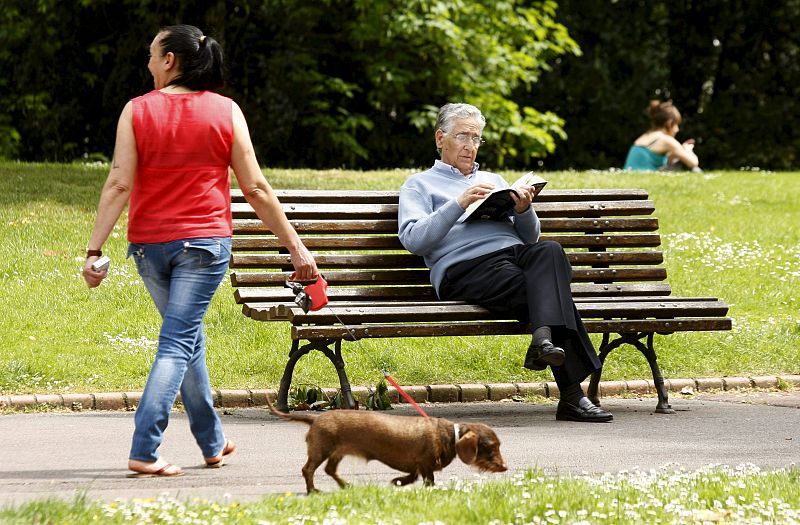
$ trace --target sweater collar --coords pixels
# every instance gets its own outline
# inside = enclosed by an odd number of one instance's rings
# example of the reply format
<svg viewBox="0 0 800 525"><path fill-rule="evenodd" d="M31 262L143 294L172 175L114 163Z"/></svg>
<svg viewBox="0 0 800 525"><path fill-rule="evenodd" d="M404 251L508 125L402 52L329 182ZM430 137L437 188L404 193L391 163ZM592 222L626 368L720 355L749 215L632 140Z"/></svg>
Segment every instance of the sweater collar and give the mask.
<svg viewBox="0 0 800 525"><path fill-rule="evenodd" d="M437 159L434 164L433 169L439 172L457 176L462 179L471 179L475 175L479 168L479 163L475 162L473 164L473 168L469 175L465 176L462 172L453 166L446 163L442 161Z"/></svg>

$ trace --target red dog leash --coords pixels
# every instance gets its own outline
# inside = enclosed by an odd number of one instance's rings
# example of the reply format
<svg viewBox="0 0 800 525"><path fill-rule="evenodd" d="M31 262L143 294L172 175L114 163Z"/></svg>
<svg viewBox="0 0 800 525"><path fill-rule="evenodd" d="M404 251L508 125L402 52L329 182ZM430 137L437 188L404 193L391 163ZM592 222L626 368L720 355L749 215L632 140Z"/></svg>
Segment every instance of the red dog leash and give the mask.
<svg viewBox="0 0 800 525"><path fill-rule="evenodd" d="M306 313L310 310L317 311L328 305L327 288L327 282L321 274L318 274L317 279L311 284L304 286L300 283L293 281L295 275L294 272L286 283L286 287L290 288L295 294L295 303L303 309ZM389 374L385 369L382 372L389 383L396 388L399 394L414 407L419 414L427 419L429 416L424 411L402 388ZM347 331L373 364L376 365L376 362L361 344L349 327L344 323L330 306L328 306L329 310L337 320Z"/></svg>
<svg viewBox="0 0 800 525"><path fill-rule="evenodd" d="M401 395L424 417L429 417L424 411L400 386L388 373L387 371L383 370L384 377L388 380L390 384L394 386Z"/></svg>

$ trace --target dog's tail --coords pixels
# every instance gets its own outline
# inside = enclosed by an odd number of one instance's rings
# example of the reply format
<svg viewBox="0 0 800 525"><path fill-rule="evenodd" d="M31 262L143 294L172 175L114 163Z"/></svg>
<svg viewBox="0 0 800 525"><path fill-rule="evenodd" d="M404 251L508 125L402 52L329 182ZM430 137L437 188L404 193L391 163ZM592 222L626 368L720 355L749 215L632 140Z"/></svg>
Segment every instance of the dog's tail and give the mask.
<svg viewBox="0 0 800 525"><path fill-rule="evenodd" d="M301 413L291 414L283 412L274 407L271 402L268 395L266 398L267 404L269 409L272 414L281 418L292 421L297 421L305 423L311 425L317 416L307 413Z"/></svg>

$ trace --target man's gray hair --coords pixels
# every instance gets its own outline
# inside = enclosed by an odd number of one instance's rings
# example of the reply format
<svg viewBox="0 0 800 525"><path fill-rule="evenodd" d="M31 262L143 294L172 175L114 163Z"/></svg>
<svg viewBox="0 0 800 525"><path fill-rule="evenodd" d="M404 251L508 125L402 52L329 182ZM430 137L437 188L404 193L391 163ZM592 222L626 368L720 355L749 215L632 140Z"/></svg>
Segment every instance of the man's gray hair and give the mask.
<svg viewBox="0 0 800 525"><path fill-rule="evenodd" d="M435 130L442 129L443 132L447 133L451 131L455 121L461 119L468 119L477 121L480 125L481 134L486 123L485 119L480 110L476 107L470 104L462 103L448 103L441 107L438 113L436 126Z"/></svg>

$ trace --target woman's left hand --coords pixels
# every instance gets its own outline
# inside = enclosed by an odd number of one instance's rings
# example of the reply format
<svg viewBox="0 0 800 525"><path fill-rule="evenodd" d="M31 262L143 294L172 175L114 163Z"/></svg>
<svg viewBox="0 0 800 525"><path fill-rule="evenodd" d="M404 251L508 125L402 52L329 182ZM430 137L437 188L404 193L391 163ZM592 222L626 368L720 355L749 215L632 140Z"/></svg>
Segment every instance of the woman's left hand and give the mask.
<svg viewBox="0 0 800 525"><path fill-rule="evenodd" d="M299 281L306 281L314 279L318 275L318 270L314 258L304 245L301 245L298 249L291 252L291 259L295 272L295 278Z"/></svg>

